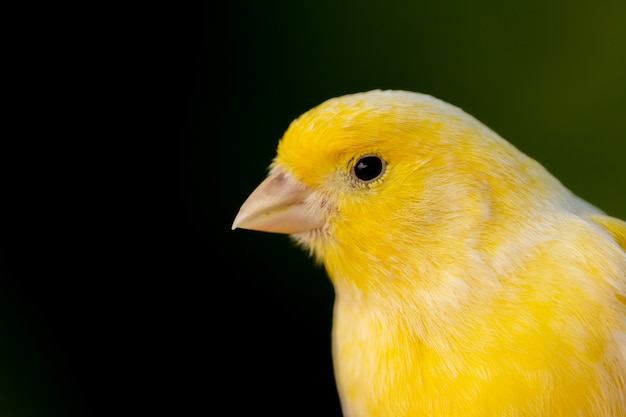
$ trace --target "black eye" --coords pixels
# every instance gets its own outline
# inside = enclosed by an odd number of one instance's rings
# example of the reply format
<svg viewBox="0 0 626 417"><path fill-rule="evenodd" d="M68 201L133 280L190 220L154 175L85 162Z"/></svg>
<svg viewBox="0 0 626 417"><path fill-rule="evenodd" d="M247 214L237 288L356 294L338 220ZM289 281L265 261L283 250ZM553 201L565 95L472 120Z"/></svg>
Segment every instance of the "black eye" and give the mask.
<svg viewBox="0 0 626 417"><path fill-rule="evenodd" d="M365 155L357 160L356 164L354 165L353 172L354 177L362 182L369 183L381 177L385 170L386 164L378 155Z"/></svg>

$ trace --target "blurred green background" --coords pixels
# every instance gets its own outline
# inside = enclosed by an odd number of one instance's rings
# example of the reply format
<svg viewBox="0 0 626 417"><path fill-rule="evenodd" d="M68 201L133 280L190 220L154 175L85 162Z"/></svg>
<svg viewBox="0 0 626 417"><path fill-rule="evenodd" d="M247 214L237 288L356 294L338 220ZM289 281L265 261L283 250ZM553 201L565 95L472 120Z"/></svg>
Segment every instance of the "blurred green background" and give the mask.
<svg viewBox="0 0 626 417"><path fill-rule="evenodd" d="M341 415L332 372L330 349L333 291L323 269L317 266L285 236L229 229L241 203L265 175L280 137L294 117L333 96L379 88L405 89L430 94L463 108L542 164L573 191L612 215L626 219L626 76L626 1L537 1L516 2L474 1L242 1L223 4L170 4L80 11L82 20L71 18L67 27L42 12L40 19L53 27L38 34L25 54L35 59L23 85L34 84L26 114L35 114L20 127L41 126L43 135L20 134L21 153L7 153L21 165L8 182L22 181L7 192L0 298L0 416L74 416L215 413L225 407L234 415L251 408L276 415ZM70 145L50 137L76 136ZM44 146L32 144L32 136L46 139ZM58 97L69 98L70 105L59 104ZM26 26L34 31L39 25L28 20Z"/></svg>
<svg viewBox="0 0 626 417"><path fill-rule="evenodd" d="M557 1L503 2L481 1L466 2L454 1L425 2L419 1L344 1L233 3L226 30L218 38L228 49L219 65L227 65L230 72L225 103L220 103L222 122L216 125L208 115L207 137L219 136L220 190L230 209L235 208L250 189L264 174L278 140L291 120L307 109L333 96L376 88L404 89L428 93L461 107L543 164L573 191L614 215L626 217L626 173L622 164L626 149L626 133L623 127L626 107L626 1L576 2ZM236 154L237 174L232 174L232 159Z"/></svg>
<svg viewBox="0 0 626 417"><path fill-rule="evenodd" d="M189 152L189 187L202 214L215 208L215 197L206 183L216 177L221 211L218 218L197 215L200 229L228 228L241 203L265 175L278 141L292 119L330 97L378 88L404 89L430 94L463 108L545 166L571 190L615 216L626 218L626 127L626 1L538 1L518 2L474 1L386 1L245 2L229 5L227 28L212 33L216 44L224 43L220 55L209 58L214 66L227 66L226 92L217 104L210 88L204 88L195 144ZM287 416L296 404L320 404L315 410L321 415L338 415L337 404L328 389L329 336L333 293L323 270L317 267L284 236L242 231L226 232L223 256L257 266L260 273L241 277L236 288L245 293L251 280L271 294L267 302L284 305L284 314L269 315L257 324L267 330L266 347L274 363L271 370L290 387L299 386L305 392L279 385L267 406ZM214 78L206 77L206 86L216 85ZM312 371L305 362L321 363Z"/></svg>

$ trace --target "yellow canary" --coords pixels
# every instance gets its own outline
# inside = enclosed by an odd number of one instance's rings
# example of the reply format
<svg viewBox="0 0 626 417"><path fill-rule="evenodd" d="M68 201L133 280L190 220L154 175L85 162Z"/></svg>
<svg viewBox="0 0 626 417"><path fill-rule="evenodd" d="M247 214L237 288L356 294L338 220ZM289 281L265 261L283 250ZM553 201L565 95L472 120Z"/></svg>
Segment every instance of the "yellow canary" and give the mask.
<svg viewBox="0 0 626 417"><path fill-rule="evenodd" d="M430 96L413 92L377 90L332 98L297 118L283 135L268 176L242 205L232 227L289 234L324 265L335 291L332 338L334 369L345 417L461 416L552 417L626 417L626 222L609 216L569 191L543 167L462 110Z"/></svg>

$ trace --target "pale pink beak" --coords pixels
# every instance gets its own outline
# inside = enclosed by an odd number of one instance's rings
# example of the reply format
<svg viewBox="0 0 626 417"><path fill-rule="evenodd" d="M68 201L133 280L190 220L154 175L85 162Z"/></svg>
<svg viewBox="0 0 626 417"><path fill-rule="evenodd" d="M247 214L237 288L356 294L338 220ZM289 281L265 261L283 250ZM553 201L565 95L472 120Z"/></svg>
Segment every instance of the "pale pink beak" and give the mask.
<svg viewBox="0 0 626 417"><path fill-rule="evenodd" d="M325 212L319 204L320 200L310 188L286 175L281 170L275 170L255 189L242 205L232 225L232 229L240 228L267 232L293 234L320 228L325 224Z"/></svg>

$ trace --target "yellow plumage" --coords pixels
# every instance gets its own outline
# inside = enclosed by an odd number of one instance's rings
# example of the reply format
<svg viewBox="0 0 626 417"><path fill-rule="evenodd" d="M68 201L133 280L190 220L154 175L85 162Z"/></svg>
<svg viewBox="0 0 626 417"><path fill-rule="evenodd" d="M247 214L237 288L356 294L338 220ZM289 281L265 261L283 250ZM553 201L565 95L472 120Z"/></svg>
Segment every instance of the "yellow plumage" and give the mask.
<svg viewBox="0 0 626 417"><path fill-rule="evenodd" d="M294 120L281 141L269 176L243 205L232 227L290 234L325 266L336 292L333 329L333 350L336 378L345 417L403 416L626 417L626 222L610 217L572 194L542 167L462 110L429 96L410 92L378 90L331 99Z"/></svg>

